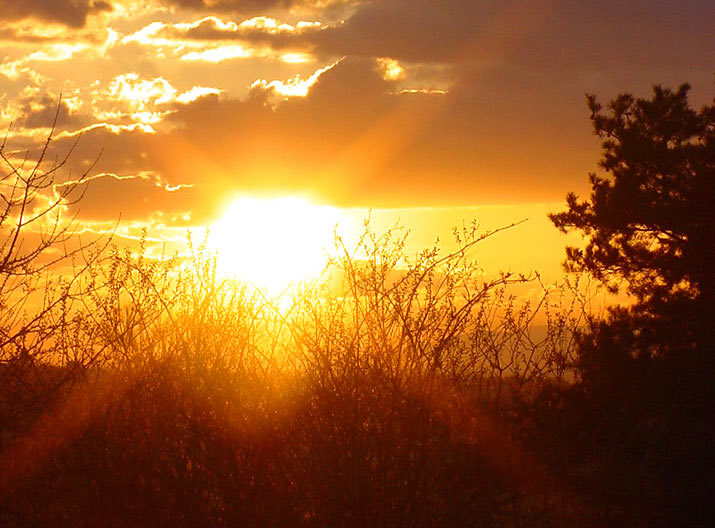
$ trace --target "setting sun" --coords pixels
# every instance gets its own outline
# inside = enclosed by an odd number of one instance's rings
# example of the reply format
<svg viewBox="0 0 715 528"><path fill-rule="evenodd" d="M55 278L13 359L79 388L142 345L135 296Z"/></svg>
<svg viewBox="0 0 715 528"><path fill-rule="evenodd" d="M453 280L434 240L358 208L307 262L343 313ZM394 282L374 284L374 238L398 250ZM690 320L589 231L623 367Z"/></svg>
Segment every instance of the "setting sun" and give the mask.
<svg viewBox="0 0 715 528"><path fill-rule="evenodd" d="M334 231L340 219L336 208L312 203L302 198L286 197L267 199L244 197L229 204L222 217L209 229L208 242L209 248L217 253L219 274L237 278L275 293L279 292L291 284L316 277L326 266L329 250L334 246Z"/></svg>
<svg viewBox="0 0 715 528"><path fill-rule="evenodd" d="M715 138L715 1L261 0L0 0L0 521L0 526L292 526L314 528L353 526L540 526L715 526L715 426L715 272L715 174L712 161Z"/></svg>

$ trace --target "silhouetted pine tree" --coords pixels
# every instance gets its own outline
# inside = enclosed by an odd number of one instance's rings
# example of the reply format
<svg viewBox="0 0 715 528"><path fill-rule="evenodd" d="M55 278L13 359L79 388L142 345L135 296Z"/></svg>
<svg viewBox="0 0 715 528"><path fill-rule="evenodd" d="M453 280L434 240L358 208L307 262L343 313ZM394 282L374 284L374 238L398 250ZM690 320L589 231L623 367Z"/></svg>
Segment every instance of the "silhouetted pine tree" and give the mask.
<svg viewBox="0 0 715 528"><path fill-rule="evenodd" d="M585 248L568 247L566 267L589 272L614 292L624 285L636 302L631 306L612 309L605 320L593 321L589 331L580 334L578 369L580 380L565 411L579 432L577 480L593 495L609 522L625 525L697 526L712 519L714 420L713 395L713 318L715 235L714 106L706 106L697 112L688 105L688 84L675 91L655 86L652 99L638 99L629 94L618 95L605 109L593 96L587 96L594 131L603 141L602 175L590 174L592 192L588 199L581 202L573 192L567 195L568 210L549 217L561 231L579 230L586 238Z"/></svg>

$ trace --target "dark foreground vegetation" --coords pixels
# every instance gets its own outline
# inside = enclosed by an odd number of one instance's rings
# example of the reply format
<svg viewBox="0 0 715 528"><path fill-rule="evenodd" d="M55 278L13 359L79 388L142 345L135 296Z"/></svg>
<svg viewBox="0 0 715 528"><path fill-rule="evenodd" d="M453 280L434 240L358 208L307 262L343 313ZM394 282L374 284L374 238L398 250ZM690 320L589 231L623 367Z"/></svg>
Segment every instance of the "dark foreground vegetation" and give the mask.
<svg viewBox="0 0 715 528"><path fill-rule="evenodd" d="M55 187L59 166L20 168L5 154L0 275L0 525L7 526L146 525L153 526L706 526L713 517L713 272L713 107L690 110L685 86L676 92L658 89L649 101L621 95L605 111L590 98L594 131L604 139L603 177L592 176L593 195L585 202L569 195L568 210L551 217L558 228L581 230L587 237L586 248L568 250L569 265L613 287L626 286L635 301L601 316L591 313L577 283L544 289L535 278L529 300L514 297L511 287L523 277L483 278L471 256L484 234L460 232L458 251L445 255L433 248L409 259L397 231L378 237L367 228L357 251L343 250L325 279L279 301L219 277L199 246L190 258L150 259L142 249L132 252L77 241L62 218L68 196L83 182ZM43 236L23 237L42 221ZM47 201L42 193L52 188L66 189ZM44 269L64 269L48 277Z"/></svg>

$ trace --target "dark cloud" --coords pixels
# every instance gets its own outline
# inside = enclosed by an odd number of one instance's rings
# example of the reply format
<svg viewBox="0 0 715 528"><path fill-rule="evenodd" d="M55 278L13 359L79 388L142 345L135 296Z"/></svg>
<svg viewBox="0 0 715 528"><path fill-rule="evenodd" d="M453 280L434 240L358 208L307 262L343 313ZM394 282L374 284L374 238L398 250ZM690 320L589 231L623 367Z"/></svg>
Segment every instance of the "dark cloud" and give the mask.
<svg viewBox="0 0 715 528"><path fill-rule="evenodd" d="M207 18L200 21L195 25L186 29L168 26L161 31L159 35L166 38L199 40L210 42L232 40L237 40L255 44L264 44L277 49L289 47L312 45L312 37L308 34L316 32L315 28L310 27L289 32L270 32L257 27L239 27L235 29L218 26L215 18Z"/></svg>
<svg viewBox="0 0 715 528"><path fill-rule="evenodd" d="M423 62L456 60L467 42L484 31L493 15L494 8L478 10L473 3L448 1L443 4L418 0L405 4L391 0L379 2L365 2L346 22L318 27L309 27L300 31L288 32L267 31L253 27L239 27L236 31L220 27L211 19L206 19L196 26L185 30L167 28L165 34L177 37L208 41L225 40L238 40L269 45L277 49L300 46L311 47L321 55L339 55L386 56ZM171 0L178 2L202 4L200 0ZM265 4L272 4L272 0L266 0ZM226 2L233 5L241 2Z"/></svg>
<svg viewBox="0 0 715 528"><path fill-rule="evenodd" d="M103 126L87 128L80 136L57 134L50 145L47 159L63 159L69 155L67 162L58 178L60 182L77 179L79 175L86 174L89 178L88 183L77 188L69 198L83 198L71 208L80 220L114 222L121 218L125 222L144 221L161 214L160 221L168 225L179 223L187 224L180 217L189 212L200 221L213 212L218 189L202 179L209 165L204 159L198 172L185 171L181 164L191 160L190 152L169 152L177 138L169 134L147 134L136 128L114 129ZM182 182L178 178L185 175L199 187L193 187ZM34 149L28 149L33 155L39 150L36 144ZM178 164L171 161L172 156Z"/></svg>
<svg viewBox="0 0 715 528"><path fill-rule="evenodd" d="M583 61L585 55L603 55L627 60L646 49L654 60L663 54L670 57L686 48L692 53L706 51L695 44L709 42L711 52L714 41L709 25L715 17L715 4L706 0L689 0L674 2L587 0L580 2L537 0L533 2L480 0L377 0L364 3L345 24L316 34L316 44L339 53L385 56L415 61L459 61L488 58L504 59L512 55L531 57L538 55L543 63L558 63L575 56Z"/></svg>
<svg viewBox="0 0 715 528"><path fill-rule="evenodd" d="M622 63L633 59L662 60L676 60L689 53L707 56L715 44L710 25L715 16L715 4L707 0L687 0L683 2L591 0L576 2L549 0L537 0L532 2L480 0L377 0L366 2L343 24L313 34L315 44L322 49L340 54L386 56L411 61L456 61L521 59L544 65L581 63L613 59Z"/></svg>
<svg viewBox="0 0 715 528"><path fill-rule="evenodd" d="M583 164L584 146L590 139L583 96L577 95L566 104L557 97L541 100L515 114L512 100L502 92L504 81L517 99L533 88L524 77L505 79L495 74L451 95L393 94L393 85L382 78L371 59L347 59L323 74L306 98L294 98L273 108L265 89L258 87L244 100L208 96L179 108L170 116L173 131L151 135L136 131L114 134L102 128L86 132L75 154L81 159L90 160L102 145L104 152L97 169L128 176L143 170L157 171L168 184L194 184L190 204L179 202L180 194L165 193L150 200L151 206L169 211L191 208L197 221L210 215L223 197L232 192L316 192L335 204L374 207L558 199L571 186L564 183L573 169L579 179L591 165ZM578 109L573 125L552 131L553 122L543 121L543 114L569 111L574 98ZM112 201L116 191L107 191L104 212L111 217L119 206ZM137 193L135 209L122 205L122 210L140 211L145 199ZM550 134L550 142L527 141L528 137L545 137ZM108 181L97 185L123 186L123 182Z"/></svg>
<svg viewBox="0 0 715 528"><path fill-rule="evenodd" d="M418 62L438 61L443 62L458 60L472 43L487 31L491 22L505 4L500 2L481 2L448 0L444 2L384 0L366 2L343 24L327 28L311 35L313 42L319 50L340 54L383 56Z"/></svg>
<svg viewBox="0 0 715 528"><path fill-rule="evenodd" d="M481 0L369 0L359 4L353 14L342 23L307 28L293 32L268 32L253 28L240 28L235 31L223 29L210 20L181 33L181 37L210 41L232 39L270 46L277 49L304 47L323 57L344 55L394 58L405 62L428 63L510 62L519 67L558 69L562 71L592 67L621 67L636 66L697 64L701 67L712 67L711 57L715 49L715 33L710 30L710 21L715 19L715 4L706 0L686 0L679 2L585 0L581 2L538 0L532 2Z"/></svg>
<svg viewBox="0 0 715 528"><path fill-rule="evenodd" d="M92 121L91 116L74 112L70 108L65 100L60 100L60 98L51 94L46 94L40 97L37 96L21 98L19 102L23 112L17 120L15 124L27 128L46 128L50 127L54 124L57 131L74 129L89 125Z"/></svg>
<svg viewBox="0 0 715 528"><path fill-rule="evenodd" d="M298 5L315 5L318 0L161 0L164 4L177 7L199 11L217 13L226 12L246 14L249 13L261 13L273 9L287 8Z"/></svg>
<svg viewBox="0 0 715 528"><path fill-rule="evenodd" d="M191 210L193 201L193 189L189 187L169 188L163 183L150 175L136 175L120 177L111 173L101 173L90 180L87 185L78 186L67 198L75 199L81 196L81 200L73 207L78 219L94 221L116 221L120 219L127 221L145 220L150 217L166 225L175 224L181 215ZM166 213L162 210L165 206L170 210Z"/></svg>
<svg viewBox="0 0 715 528"><path fill-rule="evenodd" d="M713 19L711 3L689 0L677 5L663 2L580 2L519 2L410 1L387 0L365 2L345 24L276 35L253 30L230 35L208 20L192 30L190 36L197 39L238 38L288 47L311 46L318 56L347 58L321 76L305 98L293 98L277 105L268 84L257 84L245 99L209 95L187 105L178 105L154 135L139 130L96 128L85 133L73 157L83 167L105 149L97 169L125 177L148 171L162 176L160 187L153 180L103 178L93 183L91 215L110 220L122 212L125 219L139 218L161 208L167 215L191 209L195 222L208 218L221 200L234 191L316 192L335 204L372 207L560 201L568 190L584 190L587 173L595 168L599 153L598 140L592 136L583 93L594 92L604 100L626 90L645 97L655 82L673 87L685 81L693 83L693 105L710 101L715 44L707 22ZM437 68L448 63L452 85L447 95L399 94L395 83L383 79L373 59L377 55ZM47 122L47 107L26 120L28 124ZM191 184L195 187L170 193L165 185ZM71 137L57 142L56 147L68 147Z"/></svg>
<svg viewBox="0 0 715 528"><path fill-rule="evenodd" d="M18 44L18 43L39 45L54 44L65 42L70 43L82 42L94 44L101 44L106 38L106 34L100 34L90 31L79 31L65 32L62 34L46 35L36 32L36 28L31 27L19 28L9 26L0 28L0 42L4 42L8 44ZM0 13L0 20L2 16Z"/></svg>
<svg viewBox="0 0 715 528"><path fill-rule="evenodd" d="M313 192L338 205L379 207L559 201L568 190L583 190L598 158L598 140L592 136L583 92L595 92L605 99L627 89L646 96L653 81L672 86L687 80L695 84L694 96L702 98L709 85L709 76L681 77L678 72L646 78L634 71L611 71L606 77L595 74L563 76L561 71L546 69L537 73L505 64L463 66L448 95L395 94L394 84L382 78L373 59L349 57L322 75L305 98L294 98L275 106L266 86L256 86L246 99L207 96L187 105L177 105L168 120L171 130L148 135L137 130L115 133L103 128L86 132L76 152L77 160L90 160L104 147L97 170L130 176L144 170L157 172L168 185L192 184L196 187L177 194L153 189L148 203L140 191L150 183L134 182L137 192L119 196L123 181L97 182L98 186L110 185L95 213L114 218L119 210L140 214L144 207L175 211L192 210L194 222L208 218L227 195L234 192Z"/></svg>
<svg viewBox="0 0 715 528"><path fill-rule="evenodd" d="M0 0L0 20L14 21L29 18L45 21L60 23L70 27L77 28L83 27L86 23L88 16L113 9L110 1L100 0Z"/></svg>
<svg viewBox="0 0 715 528"><path fill-rule="evenodd" d="M9 41L14 43L19 42L35 44L47 44L56 42L56 38L42 35L38 35L30 33L21 32L14 28L10 27L0 28L0 41Z"/></svg>

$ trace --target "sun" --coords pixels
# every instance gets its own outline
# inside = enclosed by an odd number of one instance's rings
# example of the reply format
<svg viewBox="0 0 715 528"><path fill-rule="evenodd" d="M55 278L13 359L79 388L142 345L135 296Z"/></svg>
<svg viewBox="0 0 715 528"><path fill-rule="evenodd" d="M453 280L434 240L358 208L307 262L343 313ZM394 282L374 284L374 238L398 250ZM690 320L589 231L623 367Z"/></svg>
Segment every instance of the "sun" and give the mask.
<svg viewBox="0 0 715 528"><path fill-rule="evenodd" d="M329 252L334 246L336 226L340 223L340 214L336 208L324 205L319 205L298 197L263 198L243 197L232 202L219 220L210 227L207 242L208 246L217 256L217 270L223 276L238 279L275 294L280 292L292 285L317 277L327 264Z"/></svg>

